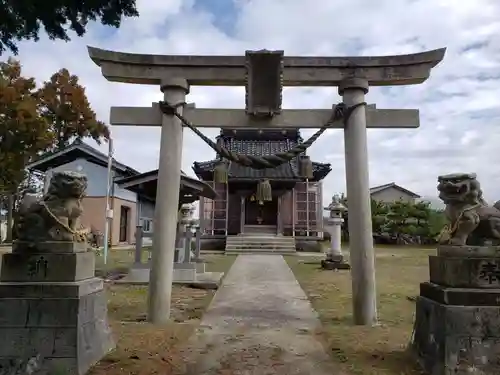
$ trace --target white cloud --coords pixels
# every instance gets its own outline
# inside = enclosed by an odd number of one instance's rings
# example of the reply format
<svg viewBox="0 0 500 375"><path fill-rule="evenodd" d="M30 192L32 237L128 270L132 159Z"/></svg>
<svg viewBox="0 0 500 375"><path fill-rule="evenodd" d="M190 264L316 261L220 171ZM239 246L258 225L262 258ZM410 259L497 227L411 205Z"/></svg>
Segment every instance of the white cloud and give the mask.
<svg viewBox="0 0 500 375"><path fill-rule="evenodd" d="M371 88L366 100L382 108L419 108L421 115L421 128L413 130L369 130L370 178L372 185L394 181L424 196L435 196L436 175L458 171L477 171L488 198L500 198L500 181L498 145L500 141L500 24L500 2L493 0L477 0L473 2L460 2L453 0L379 0L327 1L318 6L309 5L301 0L239 0L231 36L217 27L218 17L199 9L194 1L171 0L159 1L139 0L140 18L125 21L121 29L113 32L95 24L84 38L75 38L69 43L44 39L38 43L24 42L20 45L20 58L27 73L42 81L63 66L79 76L100 119L108 121L110 105L146 106L162 98L158 87L129 85L107 82L87 55L86 45L129 52L173 54L243 54L246 49L282 49L289 55L374 55L411 53L442 47L448 48L444 61L434 69L429 80L422 85L386 88ZM142 171L156 168L159 148L159 129L115 128L113 130L117 159ZM344 190L343 136L340 130L330 130L309 150L314 160L332 162L333 170L326 180L324 202L332 193ZM335 88L289 88L284 91L284 106L288 108L329 108L340 99ZM196 102L199 107L244 107L244 89L193 87L187 100ZM186 129L184 140L183 170L189 172L193 161L212 159L213 152ZM214 138L217 130L203 130ZM303 131L305 137L312 131Z"/></svg>

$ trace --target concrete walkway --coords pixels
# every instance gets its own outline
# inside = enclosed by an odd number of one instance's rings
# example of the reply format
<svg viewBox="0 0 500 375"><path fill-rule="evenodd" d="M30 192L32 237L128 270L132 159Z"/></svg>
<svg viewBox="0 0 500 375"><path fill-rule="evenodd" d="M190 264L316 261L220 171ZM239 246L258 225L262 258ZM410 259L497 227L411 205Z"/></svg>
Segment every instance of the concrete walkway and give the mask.
<svg viewBox="0 0 500 375"><path fill-rule="evenodd" d="M285 375L336 375L340 374L314 335L319 326L319 321L306 296L282 256L278 255L239 255L204 316L199 329L190 339L183 352L187 367L179 373L189 375L213 375L217 374L230 375L269 375L274 374Z"/></svg>

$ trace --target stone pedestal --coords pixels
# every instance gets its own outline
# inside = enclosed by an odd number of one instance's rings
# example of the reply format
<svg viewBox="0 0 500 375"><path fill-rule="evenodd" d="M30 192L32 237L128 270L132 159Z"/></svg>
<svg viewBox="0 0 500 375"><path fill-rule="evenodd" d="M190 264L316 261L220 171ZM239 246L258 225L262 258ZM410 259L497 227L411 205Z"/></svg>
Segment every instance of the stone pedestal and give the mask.
<svg viewBox="0 0 500 375"><path fill-rule="evenodd" d="M328 259L328 258L321 261L321 266L323 269L330 270L350 270L350 265L343 260L343 257L341 257L337 259Z"/></svg>
<svg viewBox="0 0 500 375"><path fill-rule="evenodd" d="M107 321L107 302L102 279L94 277L94 252L74 252L74 244L54 243L53 252L40 252L39 248L46 250L50 249L49 242L27 253L22 243L14 246L13 253L3 254L0 271L0 373L20 361L26 361L36 356L40 357L40 374L85 374L88 369L115 347Z"/></svg>
<svg viewBox="0 0 500 375"><path fill-rule="evenodd" d="M196 282L200 276L202 276L206 273L205 268L205 263L199 263L190 262L186 263L174 263L173 284L183 284ZM128 274L122 279L116 280L115 283L142 285L149 284L150 273L151 269L151 264L147 263L137 263L131 267Z"/></svg>
<svg viewBox="0 0 500 375"><path fill-rule="evenodd" d="M429 256L430 282L425 282L420 285L420 295L417 299L414 332L412 340L412 349L425 371L433 375L459 375L472 374L491 375L500 374L500 247L442 246L438 248L436 256Z"/></svg>

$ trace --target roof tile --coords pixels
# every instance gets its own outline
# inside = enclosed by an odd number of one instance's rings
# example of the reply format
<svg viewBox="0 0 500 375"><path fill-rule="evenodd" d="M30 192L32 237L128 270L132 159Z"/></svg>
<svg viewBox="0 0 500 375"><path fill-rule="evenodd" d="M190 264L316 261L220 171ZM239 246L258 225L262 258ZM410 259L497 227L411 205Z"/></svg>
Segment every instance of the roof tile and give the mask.
<svg viewBox="0 0 500 375"><path fill-rule="evenodd" d="M297 145L299 139L296 134L294 137L281 136L277 136L274 129L271 139L266 139L266 132L251 131L247 130L244 132L236 132L232 134L225 133L218 137L220 142L222 141L224 147L230 151L245 155L261 156L272 155L285 152ZM252 180L265 178L272 179L301 179L298 166L300 155L290 161L275 168L262 169L258 170L231 162L229 166L228 177L236 179L248 179ZM212 172L219 159L202 162L195 162L193 168L197 174L204 172ZM313 171L315 178L319 180L325 177L331 170L331 164L313 163Z"/></svg>

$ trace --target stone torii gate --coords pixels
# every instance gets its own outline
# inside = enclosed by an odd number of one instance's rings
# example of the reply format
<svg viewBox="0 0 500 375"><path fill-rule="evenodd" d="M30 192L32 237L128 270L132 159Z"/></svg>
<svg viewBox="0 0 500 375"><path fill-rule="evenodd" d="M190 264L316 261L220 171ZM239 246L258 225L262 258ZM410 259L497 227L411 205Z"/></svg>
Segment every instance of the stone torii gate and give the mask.
<svg viewBox="0 0 500 375"><path fill-rule="evenodd" d="M407 55L375 57L284 57L282 51L247 51L246 56L207 56L151 55L123 53L88 47L90 57L101 69L103 76L110 81L159 86L164 95L164 101L177 107L177 112L197 127L236 128L319 128L332 119L332 110L281 109L282 86L337 86L347 108L363 102L370 86L408 85L424 83L431 71L444 57L445 49ZM367 142L366 128L417 128L419 124L419 111L410 109L376 109L374 105L357 107L344 125L343 121L334 121L329 128L344 128L346 179L349 210L350 257L352 272L353 313L355 324L374 325L377 320L374 256L369 185ZM162 126L153 247L153 258L149 291L148 320L154 323L164 323L169 319L177 211L182 153L182 122L177 116L162 113L159 104L155 103L150 107L111 107L111 124L134 126ZM201 109L182 105L191 85L214 86L246 86L246 109Z"/></svg>

